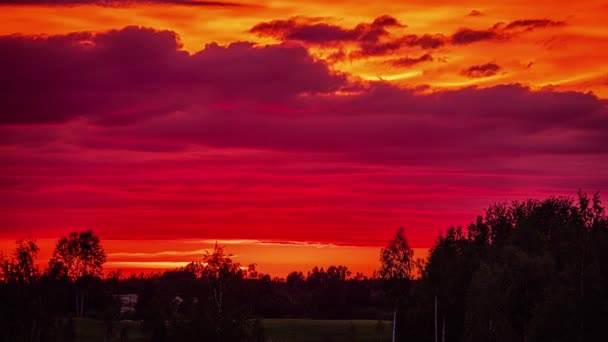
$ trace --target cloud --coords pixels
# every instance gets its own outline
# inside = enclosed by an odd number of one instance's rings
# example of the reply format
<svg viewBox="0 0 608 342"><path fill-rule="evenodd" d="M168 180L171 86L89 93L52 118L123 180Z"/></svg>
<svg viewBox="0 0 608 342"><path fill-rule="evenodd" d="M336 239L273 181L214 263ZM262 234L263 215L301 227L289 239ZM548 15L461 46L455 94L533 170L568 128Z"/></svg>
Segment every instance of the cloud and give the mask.
<svg viewBox="0 0 608 342"><path fill-rule="evenodd" d="M341 245L332 243L322 242L297 241L279 240L258 240L254 239L244 240L235 239L219 240L207 239L209 240L198 240L188 241L191 243L203 243L211 245L217 243L221 245L246 245L269 246L277 246L300 247L328 248L347 247L357 247L355 246Z"/></svg>
<svg viewBox="0 0 608 342"><path fill-rule="evenodd" d="M564 26L567 24L562 21L555 21L547 19L524 19L513 21L505 25L502 23L497 23L490 28L489 29L479 30L468 28L462 28L450 36L451 43L455 45L464 45L482 41L502 40L506 40L516 35L526 31L530 31L539 28L543 28Z"/></svg>
<svg viewBox="0 0 608 342"><path fill-rule="evenodd" d="M473 43L481 41L494 40L498 40L501 36L496 31L492 30L475 30L467 28L463 28L458 30L458 31L451 35L450 40L452 44L457 45L464 45Z"/></svg>
<svg viewBox="0 0 608 342"><path fill-rule="evenodd" d="M323 23L303 23L295 18L287 20L277 20L258 24L253 27L250 32L265 36L272 36L284 40L296 40L308 43L319 44L354 41L364 34L362 29L347 29L334 25Z"/></svg>
<svg viewBox="0 0 608 342"><path fill-rule="evenodd" d="M139 270L148 269L174 269L186 266L190 261L141 261L109 261L104 264L105 267L109 269L124 269L135 268Z"/></svg>
<svg viewBox="0 0 608 342"><path fill-rule="evenodd" d="M128 27L124 29L95 34L86 32L59 36L39 37L13 35L0 37L0 50L6 52L0 56L0 71L5 81L0 87L0 98L4 107L0 124L61 123L80 117L108 124L123 124L167 112L183 110L192 102L203 103L213 100L219 102L224 98L285 99L307 93L333 92L345 84L345 76L330 72L326 63L313 59L303 47L278 45L268 46L256 46L250 43L235 43L225 46L210 44L203 50L191 55L182 50L177 35L169 31L158 31L136 27Z"/></svg>
<svg viewBox="0 0 608 342"><path fill-rule="evenodd" d="M420 63L433 61L433 58L429 53L422 55L419 57L413 58L407 57L396 59L391 61L391 64L400 67L410 67L412 66Z"/></svg>
<svg viewBox="0 0 608 342"><path fill-rule="evenodd" d="M472 17L482 16L484 14L481 11L477 10L473 9L475 10L471 10L467 15L467 16Z"/></svg>
<svg viewBox="0 0 608 342"><path fill-rule="evenodd" d="M123 258L127 257L134 258L154 258L172 256L184 257L195 256L202 256L210 250L207 249L197 249L193 250L182 250L176 251L172 250L168 251L152 252L119 252L109 253L107 257L116 258Z"/></svg>
<svg viewBox="0 0 608 342"><path fill-rule="evenodd" d="M446 44L446 36L439 34L430 35L432 34L425 34L420 36L413 35L409 35L404 37L404 41L407 46L418 46L424 49L435 49L440 47Z"/></svg>
<svg viewBox="0 0 608 342"><path fill-rule="evenodd" d="M471 66L461 71L462 75L473 78L478 78L489 77L494 75L498 73L501 69L501 67L495 63L486 63L484 64Z"/></svg>
<svg viewBox="0 0 608 342"><path fill-rule="evenodd" d="M423 49L435 49L444 45L446 41L445 37L439 34L409 35L400 36L390 33L388 28L402 28L407 27L393 17L385 15L376 18L370 23L361 23L352 28L347 28L322 22L318 19L297 17L286 20L278 20L260 23L254 26L250 31L261 36L270 36L285 41L297 41L305 44L327 46L338 46L349 43L355 43L359 49L353 53L350 57L365 57L389 54L404 47L419 47Z"/></svg>
<svg viewBox="0 0 608 342"><path fill-rule="evenodd" d="M36 6L40 5L49 6L67 6L90 5L94 5L112 7L121 7L141 5L158 4L166 4L187 6L200 7L222 7L245 6L244 4L233 2L214 1L194 0L0 0L0 6Z"/></svg>
<svg viewBox="0 0 608 342"><path fill-rule="evenodd" d="M378 42L381 37L389 36L389 32L385 29L392 27L404 27L396 18L386 15L375 18L371 23L362 23L353 28L344 28L336 25L319 22L314 19L297 17L286 20L277 20L260 23L251 28L250 32L263 36L270 36L284 40L297 40L305 43L318 44L345 42L365 42L369 43Z"/></svg>
<svg viewBox="0 0 608 342"><path fill-rule="evenodd" d="M285 20L277 20L259 23L251 28L249 32L262 36L268 36L284 41L296 41L306 45L340 48L347 44L354 44L359 48L350 54L349 58L361 58L386 55L410 48L419 48L425 50L437 49L447 44L457 45L465 45L485 41L506 41L514 36L534 29L565 25L565 22L546 19L526 19L516 20L506 24L498 23L487 29L474 29L465 27L460 29L448 36L440 33L410 34L402 35L388 29L393 28L405 28L406 26L392 16L385 15L375 19L370 23L362 23L350 28L324 22L322 18L295 17ZM479 11L473 10L468 16L478 16L483 14Z"/></svg>
<svg viewBox="0 0 608 342"><path fill-rule="evenodd" d="M281 44L258 46L247 43L235 43L225 46L210 44L197 53L189 54L181 50L178 37L172 32L130 27L120 30L96 34L84 33L46 37L6 36L0 39L0 49L7 52L0 57L0 72L5 76L0 95L4 108L0 122L4 125L29 125L70 123L72 133L47 131L41 135L32 130L14 131L11 127L3 140L9 142L24 140L36 145L70 136L72 142L94 148L153 150L175 151L192 144L220 148L237 148L336 154L360 161L385 159L392 162L419 160L442 160L450 163L455 156L467 158L481 149L485 151L508 150L565 152L586 147L602 150L595 140L552 142L543 141L544 132L554 130L595 136L600 128L606 128L605 104L593 95L573 92L535 91L520 85L506 85L487 88L469 88L421 93L414 89L403 89L380 82L357 83L332 71L326 64L311 57L304 47ZM462 74L471 77L488 77L499 71L500 67L493 62L466 68ZM482 133L499 123L505 136L521 136L511 142L482 138ZM428 53L416 58L404 58L394 62L405 66L432 60ZM457 141L452 125L461 126ZM81 125L91 127L84 136ZM416 144L421 140L430 142L422 146Z"/></svg>
<svg viewBox="0 0 608 342"><path fill-rule="evenodd" d="M525 132L540 123L565 130L577 128L590 132L605 125L598 113L606 112L605 105L593 95L569 92L534 91L520 85L511 85L420 93L413 89L403 89L380 82L355 83L332 71L326 64L311 57L304 47L281 44L258 46L247 43L235 43L225 46L210 44L197 53L189 54L181 50L178 37L172 32L130 27L97 34L85 33L46 37L6 36L0 38L0 49L7 52L0 57L0 71L5 77L0 94L4 107L1 123L5 125L63 123L85 120L85 124L103 128L98 133L79 137L92 146L104 145L94 139L124 146L160 140L175 143L192 143L224 148L244 148L346 153L352 155L377 150L376 157L382 155L381 146L397 149L402 157L417 154L430 159L434 153L450 154L460 145L450 143L453 133L445 130L453 123L471 120L472 127L504 121L514 129ZM463 73L471 77L486 77L499 71L500 67L492 62L467 68ZM422 138L434 140L425 153L407 147ZM406 58L396 63L409 64L430 61L432 56L425 54L417 58ZM59 136L48 133L44 136L33 134L27 139L54 139ZM13 133L6 140L17 140L26 136ZM359 141L369 141L364 147Z"/></svg>
<svg viewBox="0 0 608 342"><path fill-rule="evenodd" d="M567 24L563 21L556 21L548 19L525 19L521 20L516 20L511 22L504 27L505 30L509 30L513 29L522 28L529 30L540 28L555 27L564 26Z"/></svg>

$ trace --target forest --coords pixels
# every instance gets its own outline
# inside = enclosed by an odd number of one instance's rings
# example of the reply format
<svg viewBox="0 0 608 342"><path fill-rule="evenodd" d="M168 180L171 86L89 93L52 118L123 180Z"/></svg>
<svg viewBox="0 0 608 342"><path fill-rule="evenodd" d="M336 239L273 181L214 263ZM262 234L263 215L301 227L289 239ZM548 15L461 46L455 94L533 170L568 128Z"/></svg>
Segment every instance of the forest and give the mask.
<svg viewBox="0 0 608 342"><path fill-rule="evenodd" d="M270 325L276 319L351 321L349 331L342 337L326 332L321 341L390 341L393 319L396 341L597 341L603 336L608 316L608 221L598 193L590 196L580 191L576 198L558 197L492 204L466 227L450 227L438 236L426 259L416 261L407 239L407 229L399 229L391 240L379 250L378 271L371 277L353 273L343 265L292 272L285 278L273 278L256 270L256 265L239 265L223 246L217 245L214 250L184 267L162 273L125 276L119 271L103 273L106 256L101 239L92 231L75 232L58 240L49 263L43 266L37 261L38 247L33 238L17 239L14 251L5 251L0 257L0 341L80 341L83 322L95 322L104 329L99 341L274 341ZM370 320L378 334L376 339L365 336L352 321ZM137 301L125 307L125 295L136 295ZM308 331L294 331L294 335L307 335Z"/></svg>

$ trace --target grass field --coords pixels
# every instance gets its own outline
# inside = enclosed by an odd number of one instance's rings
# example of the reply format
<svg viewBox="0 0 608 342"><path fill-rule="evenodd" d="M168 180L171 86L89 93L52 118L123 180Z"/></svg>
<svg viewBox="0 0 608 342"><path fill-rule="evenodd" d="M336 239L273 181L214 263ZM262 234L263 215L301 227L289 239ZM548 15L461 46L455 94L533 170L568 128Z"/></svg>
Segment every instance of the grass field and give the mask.
<svg viewBox="0 0 608 342"><path fill-rule="evenodd" d="M391 322L383 321L381 330L378 326L378 321L374 320L323 320L301 319L264 319L263 324L269 341L276 342L311 342L315 341L326 342L356 341L365 342L373 342L390 341L392 325Z"/></svg>
<svg viewBox="0 0 608 342"><path fill-rule="evenodd" d="M378 321L374 320L323 320L301 319L263 319L262 321L268 342L340 342L344 341L375 342L390 341L391 331L391 321L384 321L378 327ZM75 331L75 341L84 342L104 342L104 322L90 319L75 319L74 323ZM124 321L115 323L113 338L109 341L120 341L120 333L122 329L126 335L126 341L135 342L143 342L147 340L143 334L139 323L132 321Z"/></svg>
<svg viewBox="0 0 608 342"><path fill-rule="evenodd" d="M105 329L103 321L99 320L87 319L82 318L80 319L74 319L74 333L75 341L80 342L104 342ZM133 342L145 342L147 340L143 334L140 323L133 321L123 321L115 323L114 332L112 338L106 342L120 341L120 333L124 334L126 341Z"/></svg>

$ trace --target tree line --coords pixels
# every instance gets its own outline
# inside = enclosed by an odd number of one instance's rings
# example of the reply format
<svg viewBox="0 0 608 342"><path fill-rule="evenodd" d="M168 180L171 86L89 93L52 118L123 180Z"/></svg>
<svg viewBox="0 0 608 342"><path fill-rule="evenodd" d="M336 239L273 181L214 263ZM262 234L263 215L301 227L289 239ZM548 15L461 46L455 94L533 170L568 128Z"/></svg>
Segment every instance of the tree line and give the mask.
<svg viewBox="0 0 608 342"><path fill-rule="evenodd" d="M608 319L608 221L598 193L591 197L580 191L576 199L560 197L490 205L486 211L467 227L452 227L438 237L428 256L420 280L406 282L407 292L400 304L401 315L397 324L399 341L416 341L596 341L605 339L604 327Z"/></svg>
<svg viewBox="0 0 608 342"><path fill-rule="evenodd" d="M125 276L118 270L103 277L103 264L106 258L100 239L91 231L76 232L58 240L51 260L44 270L39 269L36 262L38 247L33 239L18 239L13 253L0 256L0 331L3 341L75 341L75 324L81 316L104 322L106 341L128 341L129 336L117 323L124 318L141 322L141 329L149 341L268 341L261 318L375 319L379 330L389 329L386 319L394 321L392 334L395 341L594 341L603 335L603 324L608 321L608 220L598 194L590 197L581 192L576 199L559 197L491 205L467 227L451 227L439 236L425 260L415 260L404 230L400 229L380 252L380 268L372 278L353 273L345 266L316 267L306 273L295 271L282 280L257 271L255 265L241 266L220 246L184 267L162 273ZM121 312L120 294L137 294L137 303L133 311Z"/></svg>

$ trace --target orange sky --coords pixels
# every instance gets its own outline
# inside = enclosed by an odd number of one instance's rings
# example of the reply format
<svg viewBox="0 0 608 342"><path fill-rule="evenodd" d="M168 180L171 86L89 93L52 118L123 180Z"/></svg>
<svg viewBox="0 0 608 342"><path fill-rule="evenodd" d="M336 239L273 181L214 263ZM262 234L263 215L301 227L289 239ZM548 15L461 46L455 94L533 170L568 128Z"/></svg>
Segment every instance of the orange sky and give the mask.
<svg viewBox="0 0 608 342"><path fill-rule="evenodd" d="M295 17L318 18L323 22L351 28L360 23L367 23L382 15L392 15L407 27L396 29L393 33L414 34L443 34L448 36L463 27L482 30L490 28L497 24L528 19L547 19L566 23L562 26L530 30L524 29L512 37L502 41L492 41L460 46L446 46L435 51L433 61L408 68L395 67L386 63L390 56L382 56L344 61L333 64L334 68L365 79L386 79L409 86L428 85L434 88L451 88L472 85L488 86L496 84L521 83L534 87L549 87L586 92L591 91L603 97L608 96L608 73L604 65L608 57L608 30L605 24L608 6L605 1L513 1L491 2L433 0L400 2L386 1L259 1L254 3L242 2L243 6L213 6L197 7L173 5L138 5L118 7L106 7L91 5L63 7L57 6L5 6L0 13L0 34L61 34L79 31L100 31L134 25L171 30L179 34L186 50L195 52L212 42L223 44L241 40L262 43L272 43L278 40L254 34L248 31L258 23ZM463 68L490 62L500 65L502 70L491 77L471 79L460 74ZM311 50L319 57L326 57L337 50L331 47L315 48ZM410 49L400 52L403 56L418 57L425 52ZM479 15L470 16L471 11L478 11Z"/></svg>
<svg viewBox="0 0 608 342"><path fill-rule="evenodd" d="M297 270L307 272L314 266L327 268L332 265L348 265L354 276L358 271L370 277L378 269L379 263L380 249L375 247L357 246L340 246L332 244L293 242L278 242L247 240L219 240L217 242L225 247L227 253L232 254L232 259L244 266L255 263L258 271L270 274L274 277L286 277L288 273ZM107 254L107 261L104 267L106 273L120 268L127 275L132 274L156 272L181 267L194 260L200 261L205 252L212 252L216 241L211 240L148 240L144 241L130 240L103 240L103 244ZM40 266L44 268L51 256L55 243L54 239L40 239L36 241L40 249L39 260ZM10 252L14 247L14 241L6 239L0 239L0 251ZM427 252L426 248L415 248L415 258L425 258Z"/></svg>
<svg viewBox="0 0 608 342"><path fill-rule="evenodd" d="M18 46L51 46L53 34L70 40L70 33L93 32L76 40L81 50L90 43L93 51L99 40L152 35L170 62L152 67L170 67L131 82L120 73L104 78L76 52L74 60L46 60L43 53L31 61L4 61L20 82L20 74L39 64L49 73L69 69L75 59L90 73L84 85L102 83L98 90L69 93L73 74L42 75L34 70L31 83L5 96L44 112L55 97L57 108L101 111L90 117L58 111L57 119L22 120L18 114L0 122L0 153L7 162L0 166L0 250L11 250L15 237L32 235L41 245L41 261L49 259L54 239L73 230L91 228L101 235L108 253L106 268L148 271L184 265L199 258L218 238L242 265L257 262L259 270L276 276L298 269L307 271L315 265L347 264L353 271L369 274L377 268L379 249L398 228L404 226L417 255L423 257L439 232L451 225L465 225L491 203L548 195L574 195L579 188L591 191L608 189L605 136L601 134L608 99L608 4L604 1L261 1L179 5L179 1L134 0L128 5L98 6L96 0L65 0L50 6L45 0L27 0L23 6L0 0L0 38ZM152 83L163 85L173 63L187 63L193 79L181 75L158 93L138 94ZM220 75L209 88L179 88L212 76L193 75L201 68L216 68ZM174 31L182 45L176 48L158 30ZM50 48L57 56L70 56L72 45ZM117 64L142 51L128 50ZM479 131L478 123L488 120L490 131ZM231 57L247 66L234 71ZM69 81L58 86L49 79L65 77ZM122 113L133 114L134 120L122 122ZM586 110L586 116L578 121L578 108ZM117 30L114 38L105 36L109 30ZM339 115L363 111L352 118ZM145 57L133 63L147 66ZM147 29L121 30L132 25ZM229 44L246 41L254 45Z"/></svg>

